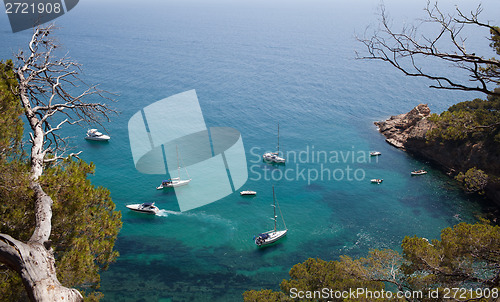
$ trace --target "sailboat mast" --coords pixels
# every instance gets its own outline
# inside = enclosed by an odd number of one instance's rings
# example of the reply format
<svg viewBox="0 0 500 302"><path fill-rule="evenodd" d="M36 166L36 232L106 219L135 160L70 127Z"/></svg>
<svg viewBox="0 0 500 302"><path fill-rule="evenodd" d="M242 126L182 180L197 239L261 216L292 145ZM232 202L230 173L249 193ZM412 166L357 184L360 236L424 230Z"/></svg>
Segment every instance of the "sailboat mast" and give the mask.
<svg viewBox="0 0 500 302"><path fill-rule="evenodd" d="M176 144L176 154L177 158L178 170L178 176L180 179L180 169L179 158L178 147Z"/></svg>
<svg viewBox="0 0 500 302"><path fill-rule="evenodd" d="M277 151L279 157L279 122L278 124L278 140Z"/></svg>
<svg viewBox="0 0 500 302"><path fill-rule="evenodd" d="M277 224L276 207L276 201L275 197L274 186L273 187L273 203L274 217L273 215L274 223L274 230L276 233L277 228Z"/></svg>

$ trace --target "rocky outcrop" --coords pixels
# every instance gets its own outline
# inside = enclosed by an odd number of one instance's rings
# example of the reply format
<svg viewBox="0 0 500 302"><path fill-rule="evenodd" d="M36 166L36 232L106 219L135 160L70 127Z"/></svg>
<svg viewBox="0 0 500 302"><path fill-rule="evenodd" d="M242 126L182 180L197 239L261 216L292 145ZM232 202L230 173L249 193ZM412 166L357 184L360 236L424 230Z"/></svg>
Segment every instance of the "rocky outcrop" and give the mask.
<svg viewBox="0 0 500 302"><path fill-rule="evenodd" d="M396 147L404 150L411 154L429 161L435 164L450 176L454 176L460 172L465 172L471 168L476 167L484 171L491 176L487 186L485 190L488 197L500 205L500 182L498 181L500 174L500 154L497 152L493 152L486 146L484 141L474 143L449 141L441 142L428 142L426 138L427 132L436 126L428 118L431 112L427 104L420 104L407 113L394 116L391 116L387 121L375 122L381 133L385 136L388 143Z"/></svg>
<svg viewBox="0 0 500 302"><path fill-rule="evenodd" d="M427 104L420 104L407 113L394 116L391 116L387 121L375 122L378 127L380 132L385 136L388 143L398 148L406 149L406 144L408 140L419 139L425 140L425 136L428 130L432 129L432 123L426 119L431 112Z"/></svg>

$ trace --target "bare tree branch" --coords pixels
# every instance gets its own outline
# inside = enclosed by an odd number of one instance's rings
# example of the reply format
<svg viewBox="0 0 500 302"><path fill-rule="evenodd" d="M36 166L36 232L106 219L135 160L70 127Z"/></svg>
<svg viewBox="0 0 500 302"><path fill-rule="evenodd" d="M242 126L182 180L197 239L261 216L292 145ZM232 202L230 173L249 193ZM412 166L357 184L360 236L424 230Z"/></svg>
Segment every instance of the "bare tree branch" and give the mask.
<svg viewBox="0 0 500 302"><path fill-rule="evenodd" d="M482 10L480 6L468 16L457 9L457 16L446 15L440 11L436 3L432 6L429 1L425 10L427 17L421 24L434 24L440 27L436 36L421 36L423 41L419 43L418 26L404 26L400 32L395 31L391 28L389 19L384 7L381 8L381 28L369 38L357 38L366 48L368 55L357 54L357 59L369 59L387 62L408 76L426 78L434 82L430 87L440 89L471 91L476 91L491 95L500 95L499 91L494 91L494 86L500 85L500 61L494 58L487 58L469 52L466 48L466 38L462 37L461 33L465 26L474 26L487 29L498 34L498 28L479 21L478 17ZM460 69L465 70L469 77L467 83L461 80L424 71L422 66L418 64L419 59L437 59L444 62L448 62ZM443 51L437 47L443 44L451 46L450 51Z"/></svg>

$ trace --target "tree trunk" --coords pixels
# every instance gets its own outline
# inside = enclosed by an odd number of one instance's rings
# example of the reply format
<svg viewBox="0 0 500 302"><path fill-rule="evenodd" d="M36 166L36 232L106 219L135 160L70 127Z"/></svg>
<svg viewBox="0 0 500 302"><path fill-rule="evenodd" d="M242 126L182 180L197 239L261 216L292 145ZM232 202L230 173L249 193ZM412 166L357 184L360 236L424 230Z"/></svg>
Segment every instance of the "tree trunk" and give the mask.
<svg viewBox="0 0 500 302"><path fill-rule="evenodd" d="M89 122L98 122L99 115L106 117L109 110L104 103L86 103L81 100L85 97L96 94L103 97L102 92L93 86L88 88L78 96L74 96L61 86L63 82L70 86L77 86L74 81L82 82L77 77L79 68L77 63L64 58L60 59L53 57L53 52L58 46L48 36L53 28L53 24L45 28L36 28L29 44L29 51L26 56L21 52L17 57L21 65L14 70L19 86L16 93L19 97L23 107L26 118L31 129L30 136L31 149L30 158L30 187L34 193L35 229L28 242L24 243L5 234L0 234L0 263L4 263L19 274L22 279L29 297L33 301L83 301L82 295L75 289L67 288L61 285L57 278L54 255L53 251L50 247L50 242L52 211L53 200L43 189L39 181L47 162L64 159L61 153L58 157L57 152L65 150L60 144L65 141L53 132L66 123L73 124L83 120ZM65 115L70 118L65 120L55 127L49 123L55 113L59 116ZM50 159L45 158L48 153L53 154Z"/></svg>
<svg viewBox="0 0 500 302"><path fill-rule="evenodd" d="M31 301L83 301L81 294L75 289L67 288L61 285L56 276L55 261L51 247L46 247L42 244L34 242L23 243L5 234L0 234L0 262L4 263L19 274L22 280L28 295Z"/></svg>
<svg viewBox="0 0 500 302"><path fill-rule="evenodd" d="M24 243L5 234L0 234L0 262L4 263L19 274L31 301L63 301L76 302L83 301L82 295L75 289L67 288L61 285L57 278L54 255L49 240L51 229L52 207L53 201L51 197L45 193L38 180L43 173L46 150L44 149L45 135L39 118L32 109L27 91L28 83L20 70L18 74L20 98L24 108L26 117L32 129L31 138L32 147L31 152L30 188L34 191L35 197L34 207L35 213L35 229L29 241Z"/></svg>

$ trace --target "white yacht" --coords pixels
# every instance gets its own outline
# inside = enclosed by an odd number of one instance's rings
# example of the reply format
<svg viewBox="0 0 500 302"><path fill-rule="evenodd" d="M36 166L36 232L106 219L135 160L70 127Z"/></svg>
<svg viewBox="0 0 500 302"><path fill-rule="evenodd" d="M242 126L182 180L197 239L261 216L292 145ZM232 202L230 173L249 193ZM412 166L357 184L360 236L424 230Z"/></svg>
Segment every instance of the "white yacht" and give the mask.
<svg viewBox="0 0 500 302"><path fill-rule="evenodd" d="M383 182L383 179L371 179L371 183L375 183L380 184Z"/></svg>
<svg viewBox="0 0 500 302"><path fill-rule="evenodd" d="M273 203L274 215L272 219L274 220L274 229L254 236L254 241L256 245L260 247L263 246L268 245L277 241L285 236L286 236L288 230L285 223L284 219L278 204L278 208L285 228L281 230L277 230L277 225L276 204L276 200L273 186Z"/></svg>
<svg viewBox="0 0 500 302"><path fill-rule="evenodd" d="M184 167L188 179L181 179L180 173L180 169L179 156L178 148L176 147L177 158L178 170L178 177L165 180L164 179L160 185L161 186L156 187L157 190L160 190L164 188L174 187L178 187L186 185L191 181L191 177L190 179L186 167Z"/></svg>
<svg viewBox="0 0 500 302"><path fill-rule="evenodd" d="M87 132L85 139L89 140L100 141L108 141L110 138L111 137L100 132L96 129L89 129Z"/></svg>
<svg viewBox="0 0 500 302"><path fill-rule="evenodd" d="M183 180L179 178L181 177L175 177L177 178L173 178L165 180L162 181L161 185L156 188L156 189L160 190L164 188L173 187L179 187L185 185L186 185L192 180L190 179Z"/></svg>
<svg viewBox="0 0 500 302"><path fill-rule="evenodd" d="M420 170L416 170L411 172L411 175L420 175L427 174L427 171L426 171L422 169Z"/></svg>
<svg viewBox="0 0 500 302"><path fill-rule="evenodd" d="M256 195L257 193L256 191L246 190L247 191L242 191L241 190L240 195L244 196L245 195Z"/></svg>
<svg viewBox="0 0 500 302"><path fill-rule="evenodd" d="M370 156L377 156L381 155L381 152L377 151L371 151L370 154Z"/></svg>
<svg viewBox="0 0 500 302"><path fill-rule="evenodd" d="M276 151L276 153L267 152L269 153L265 153L263 156L264 161L268 162L281 163L285 163L285 159L279 156L279 155Z"/></svg>
<svg viewBox="0 0 500 302"><path fill-rule="evenodd" d="M149 203L126 205L126 207L134 211L138 212L154 214L157 214L159 210L159 208L154 205L154 201L153 203L147 202Z"/></svg>
<svg viewBox="0 0 500 302"><path fill-rule="evenodd" d="M279 123L278 125L278 139L277 152L268 152L263 155L263 160L268 163L285 163L286 160L282 157L279 156Z"/></svg>

